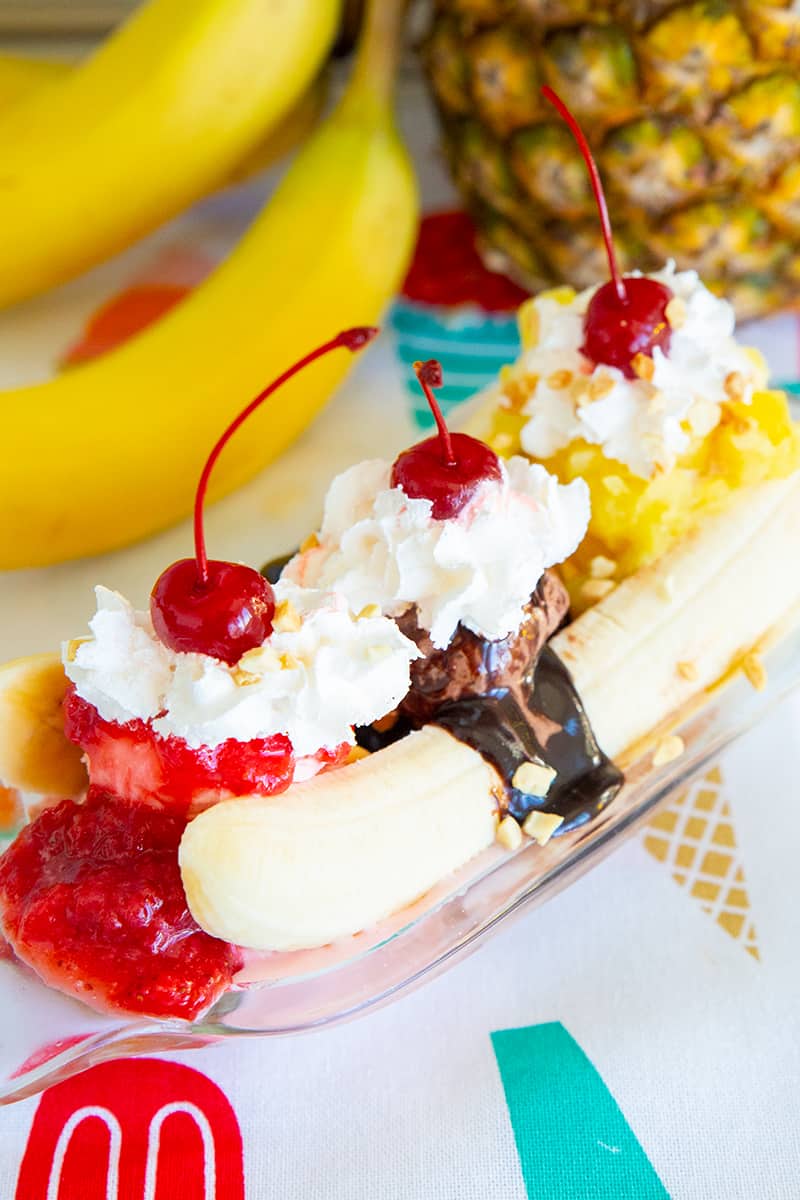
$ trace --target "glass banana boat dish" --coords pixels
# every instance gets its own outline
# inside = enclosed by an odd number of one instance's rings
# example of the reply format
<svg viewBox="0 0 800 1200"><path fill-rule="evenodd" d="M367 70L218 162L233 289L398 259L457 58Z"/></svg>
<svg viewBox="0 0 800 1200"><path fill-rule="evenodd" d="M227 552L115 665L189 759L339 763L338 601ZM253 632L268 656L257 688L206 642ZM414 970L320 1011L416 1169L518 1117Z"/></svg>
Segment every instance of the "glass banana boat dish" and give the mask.
<svg viewBox="0 0 800 1200"><path fill-rule="evenodd" d="M0 1042L0 1102L12 1104L88 1067L113 1058L222 1044L233 1038L275 1037L321 1029L359 1016L399 998L462 960L515 918L546 901L605 858L648 819L663 800L690 780L726 747L775 710L800 684L800 631L792 618L774 632L774 644L764 654L767 684L759 691L739 671L676 727L685 747L683 755L662 767L654 766L651 748L624 763L625 784L612 803L590 823L540 846L529 840L514 852L493 846L407 908L362 933L318 949L262 955L240 971L232 988L197 1022L105 1017L42 984L32 971L13 961L0 961L0 1000L4 1032ZM547 936L546 918L542 918L542 936Z"/></svg>

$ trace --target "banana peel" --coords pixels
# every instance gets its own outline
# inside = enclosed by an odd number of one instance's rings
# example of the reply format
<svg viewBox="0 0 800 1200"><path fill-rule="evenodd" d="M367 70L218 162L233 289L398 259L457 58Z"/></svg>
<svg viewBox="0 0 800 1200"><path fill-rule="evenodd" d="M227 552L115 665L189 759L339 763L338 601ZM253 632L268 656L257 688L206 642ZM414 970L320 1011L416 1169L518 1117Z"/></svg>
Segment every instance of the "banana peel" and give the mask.
<svg viewBox="0 0 800 1200"><path fill-rule="evenodd" d="M351 83L337 106L298 153L272 198L228 259L188 297L154 325L113 351L45 383L4 392L4 469L0 476L0 568L37 566L110 550L169 526L189 512L199 471L219 432L271 376L343 327L374 323L400 283L412 250L417 224L417 195L413 169L391 119L391 80L403 8L399 0L387 0L372 7ZM309 423L346 372L350 356L342 353L315 364L252 419L252 425L223 453L212 489L212 500L238 486L278 455Z"/></svg>

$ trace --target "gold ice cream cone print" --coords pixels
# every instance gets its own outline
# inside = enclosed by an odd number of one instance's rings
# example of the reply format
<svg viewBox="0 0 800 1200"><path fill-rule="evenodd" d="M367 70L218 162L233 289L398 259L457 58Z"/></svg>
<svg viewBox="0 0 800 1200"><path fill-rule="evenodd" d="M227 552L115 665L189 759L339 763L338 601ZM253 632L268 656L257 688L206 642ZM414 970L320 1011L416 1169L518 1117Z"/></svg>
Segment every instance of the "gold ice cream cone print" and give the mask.
<svg viewBox="0 0 800 1200"><path fill-rule="evenodd" d="M684 888L720 926L758 961L759 955L755 929L750 916L750 906L743 863L737 845L730 807L724 797L722 775L719 767L715 767L659 810L644 835L644 844L649 853L669 867L674 881Z"/></svg>

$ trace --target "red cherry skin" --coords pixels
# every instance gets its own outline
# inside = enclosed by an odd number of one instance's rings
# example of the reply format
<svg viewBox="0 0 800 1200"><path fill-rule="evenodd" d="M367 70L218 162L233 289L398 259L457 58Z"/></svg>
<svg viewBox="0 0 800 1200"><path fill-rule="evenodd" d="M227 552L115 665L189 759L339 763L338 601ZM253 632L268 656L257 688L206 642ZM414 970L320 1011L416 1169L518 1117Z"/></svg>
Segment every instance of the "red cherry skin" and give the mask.
<svg viewBox="0 0 800 1200"><path fill-rule="evenodd" d="M157 580L151 594L150 609L155 631L163 643L176 652L201 653L221 660L231 666L235 665L244 653L261 645L271 634L275 603L271 585L255 570L245 565L213 560L208 562L208 582L200 581L196 560L192 558L179 560L167 568Z"/></svg>
<svg viewBox="0 0 800 1200"><path fill-rule="evenodd" d="M631 364L634 357L640 353L651 357L656 346L668 354L672 330L666 315L666 308L672 296L670 289L660 282L645 277L627 276L623 278L627 300L621 300L612 280L601 286L591 299L584 321L584 341L581 352L595 364L602 364L620 369L627 378L634 378L636 374Z"/></svg>
<svg viewBox="0 0 800 1200"><path fill-rule="evenodd" d="M444 460L441 440L438 434L411 447L399 455L393 466L391 477L392 486L401 488L407 497L426 499L432 501L432 515L437 521L455 517L464 509L484 481L502 479L499 457L483 442L464 433L452 433L450 437L455 461L449 464Z"/></svg>

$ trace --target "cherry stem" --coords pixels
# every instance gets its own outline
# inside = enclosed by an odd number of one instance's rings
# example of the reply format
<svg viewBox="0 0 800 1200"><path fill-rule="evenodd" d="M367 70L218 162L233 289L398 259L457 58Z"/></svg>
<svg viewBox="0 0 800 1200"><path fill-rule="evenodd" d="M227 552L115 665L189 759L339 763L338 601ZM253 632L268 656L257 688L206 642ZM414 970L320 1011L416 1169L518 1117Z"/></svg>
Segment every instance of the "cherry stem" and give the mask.
<svg viewBox="0 0 800 1200"><path fill-rule="evenodd" d="M204 587L208 585L209 577L203 520L204 503L210 476L221 453L234 434L254 411L281 386L315 360L338 348L345 348L355 352L367 345L379 332L376 327L360 326L343 331L307 354L282 373L255 397L232 421L213 447L204 466L197 486L194 508L194 532L195 554L200 585Z"/></svg>
<svg viewBox="0 0 800 1200"><path fill-rule="evenodd" d="M418 361L413 364L415 373L433 414L436 423L441 444L443 461L446 466L453 467L457 465L457 459L453 451L450 433L432 389L441 387L443 383L443 376L441 364L436 359L431 359L424 362Z"/></svg>
<svg viewBox="0 0 800 1200"><path fill-rule="evenodd" d="M624 282L618 268L613 242L612 232L605 195L597 166L585 136L575 117L558 95L548 85L543 85L540 92L558 112L568 126L574 137L588 170L597 207L611 275L618 299L624 304L628 298Z"/></svg>

